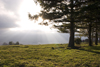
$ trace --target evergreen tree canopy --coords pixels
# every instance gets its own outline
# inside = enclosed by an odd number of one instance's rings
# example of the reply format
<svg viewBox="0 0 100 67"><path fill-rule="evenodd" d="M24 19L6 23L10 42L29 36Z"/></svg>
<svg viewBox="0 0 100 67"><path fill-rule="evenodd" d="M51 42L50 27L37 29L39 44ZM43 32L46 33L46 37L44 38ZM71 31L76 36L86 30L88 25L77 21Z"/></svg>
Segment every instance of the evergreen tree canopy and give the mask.
<svg viewBox="0 0 100 67"><path fill-rule="evenodd" d="M100 13L99 15L100 9L100 4L99 0L33 0L37 3L40 3L40 5L42 8L42 9L41 13L37 15L31 16L31 14L29 14L29 18L32 19L33 19L37 20L39 16L40 17L41 17L45 20L47 19L51 21L49 22L43 22L40 24L48 25L52 23L53 25L54 23L54 27L59 29L61 33L62 32L66 33L69 32L70 32L69 45L67 46L71 47L74 47L74 32L81 28L82 30L82 28L86 29L87 27L86 25L86 27L82 25L78 25L78 24L82 24L87 25L89 26L89 30L90 34L89 35L91 34L91 25L88 25L92 23L92 22L96 22L95 21L100 19L97 18L100 18Z"/></svg>

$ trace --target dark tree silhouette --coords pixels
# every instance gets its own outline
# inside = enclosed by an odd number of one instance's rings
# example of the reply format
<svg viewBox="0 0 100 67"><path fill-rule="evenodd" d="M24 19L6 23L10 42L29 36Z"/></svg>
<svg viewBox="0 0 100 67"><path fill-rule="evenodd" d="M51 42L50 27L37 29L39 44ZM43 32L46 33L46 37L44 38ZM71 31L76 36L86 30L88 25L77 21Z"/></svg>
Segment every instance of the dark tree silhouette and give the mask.
<svg viewBox="0 0 100 67"><path fill-rule="evenodd" d="M45 25L54 24L54 27L58 28L61 32L67 33L68 31L69 28L70 30L70 34L69 43L68 47L72 47L72 49L75 45L74 44L74 34L76 30L77 25L79 25L76 23L86 23L88 25L89 41L89 46L92 46L91 39L91 31L92 23L96 23L95 21L100 19L100 9L98 8L100 8L99 4L100 6L100 1L98 0L35 0L36 4L38 2L43 9L40 14L32 16L30 15L32 14L29 14L29 18L32 19L38 20L37 19L39 18L37 17L42 17L44 20L47 19L51 21L52 22L43 22L39 24L43 25L43 24ZM60 23L63 25L58 24ZM97 38L97 33L96 36ZM96 17L93 17L94 16ZM81 28L82 30L82 27Z"/></svg>
<svg viewBox="0 0 100 67"><path fill-rule="evenodd" d="M9 45L13 45L15 44L11 41L10 40Z"/></svg>
<svg viewBox="0 0 100 67"><path fill-rule="evenodd" d="M31 19L36 19L40 16L44 19L48 19L52 21L54 21L52 22L59 25L57 27L55 24L55 28L56 27L62 32L67 33L68 31L67 30L69 26L70 32L69 44L68 47L72 47L73 49L74 45L74 37L75 23L80 21L78 19L77 20L79 12L81 4L79 3L83 1L77 0L35 0L35 2L39 2L43 9L39 15L36 15L32 17L29 13L30 20ZM47 25L51 22L47 22L45 24ZM61 23L62 25L62 26L58 24ZM44 24L43 22L42 24Z"/></svg>
<svg viewBox="0 0 100 67"><path fill-rule="evenodd" d="M19 44L18 40L15 44L15 45L19 45Z"/></svg>

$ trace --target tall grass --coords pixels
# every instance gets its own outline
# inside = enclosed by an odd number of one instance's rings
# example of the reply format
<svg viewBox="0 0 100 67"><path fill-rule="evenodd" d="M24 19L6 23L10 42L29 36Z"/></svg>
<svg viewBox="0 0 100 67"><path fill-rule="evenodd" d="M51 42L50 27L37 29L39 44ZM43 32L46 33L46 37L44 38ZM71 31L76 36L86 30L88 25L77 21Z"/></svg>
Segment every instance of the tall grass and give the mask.
<svg viewBox="0 0 100 67"><path fill-rule="evenodd" d="M51 44L49 45L12 45L4 46L0 46L0 67L99 67L100 65L100 44L97 46L89 47L88 44L81 44L81 48L77 49L73 49L67 48L67 44Z"/></svg>

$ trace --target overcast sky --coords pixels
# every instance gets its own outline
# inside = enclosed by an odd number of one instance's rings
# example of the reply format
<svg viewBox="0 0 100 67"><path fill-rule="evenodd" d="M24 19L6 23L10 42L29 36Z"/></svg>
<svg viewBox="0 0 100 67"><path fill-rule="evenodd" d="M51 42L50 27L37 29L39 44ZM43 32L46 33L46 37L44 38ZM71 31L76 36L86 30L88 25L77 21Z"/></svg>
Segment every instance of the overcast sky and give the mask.
<svg viewBox="0 0 100 67"><path fill-rule="evenodd" d="M43 19L41 18L40 17L36 23L34 20L30 20L28 16L28 13L31 13L33 15L38 14L40 12L41 8L40 6L35 4L33 0L0 0L0 44L1 46L4 42L9 43L7 42L11 41L15 42L18 41L22 44L43 44L58 43L68 43L69 39L69 34L57 33L57 30L53 29L50 29L50 27L38 25L38 23L42 21Z"/></svg>
<svg viewBox="0 0 100 67"><path fill-rule="evenodd" d="M32 22L28 17L28 13L31 13L32 15L37 14L40 12L41 8L39 5L35 5L34 1L32 0L0 0L0 44L1 46L4 42L9 43L7 42L11 41L15 42L18 41L22 44L45 44L49 43L47 44L52 43L68 43L69 35L70 34L65 34L57 33L56 30L52 29L48 28L50 27L41 26L36 23L34 23L34 19ZM41 22L42 20L42 18L38 18L40 19L36 22Z"/></svg>

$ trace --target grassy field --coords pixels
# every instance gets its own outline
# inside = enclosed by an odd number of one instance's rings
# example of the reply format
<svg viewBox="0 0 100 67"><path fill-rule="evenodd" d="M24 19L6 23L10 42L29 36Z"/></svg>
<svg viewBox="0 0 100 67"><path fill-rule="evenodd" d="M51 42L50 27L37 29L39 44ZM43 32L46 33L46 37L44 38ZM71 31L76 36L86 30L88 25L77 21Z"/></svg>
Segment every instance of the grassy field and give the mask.
<svg viewBox="0 0 100 67"><path fill-rule="evenodd" d="M53 44L49 45L12 45L4 46L0 46L0 67L100 67L100 44L97 46L90 47L86 44L82 44L83 46L81 48L77 49L72 49L65 47L68 45L66 44Z"/></svg>

